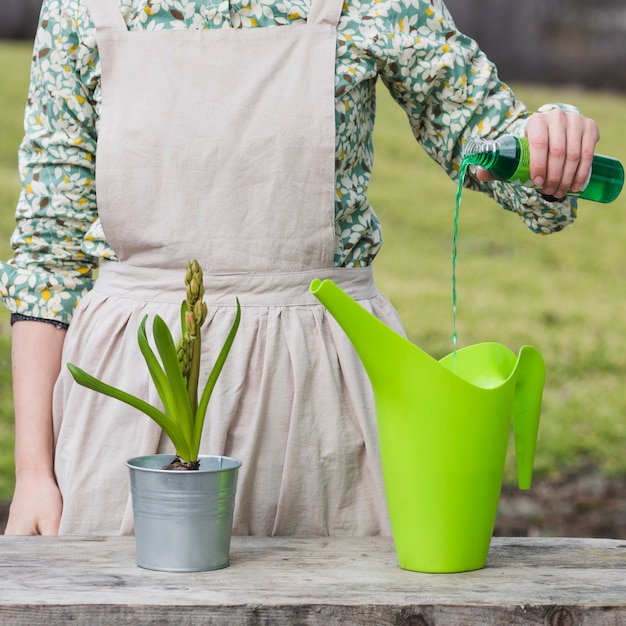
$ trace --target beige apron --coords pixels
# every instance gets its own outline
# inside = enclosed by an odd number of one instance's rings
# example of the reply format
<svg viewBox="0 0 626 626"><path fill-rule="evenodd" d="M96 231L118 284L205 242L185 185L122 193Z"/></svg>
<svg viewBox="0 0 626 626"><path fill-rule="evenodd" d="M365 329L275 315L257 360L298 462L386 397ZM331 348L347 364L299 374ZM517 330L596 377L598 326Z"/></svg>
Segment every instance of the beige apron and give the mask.
<svg viewBox="0 0 626 626"><path fill-rule="evenodd" d="M204 268L209 315L203 340L205 378L232 323L237 296L243 306L241 327L210 404L200 453L225 454L242 460L233 528L236 534L363 535L388 532L371 388L354 350L336 323L307 291L312 278L332 278L384 322L401 329L394 309L374 287L370 269L334 268L335 123L334 96L336 29L343 0L313 0L307 25L251 29L128 31L115 0L86 0L96 27L102 70L102 94L96 172L98 206L105 233L121 262L103 261L95 287L79 304L65 342L64 359L115 385L159 404L135 339L142 316L160 314L176 331L187 259L197 258ZM54 408L57 480L64 500L61 534L124 534L133 532L126 459L172 448L150 419L123 404L82 388L64 370L56 386Z"/></svg>

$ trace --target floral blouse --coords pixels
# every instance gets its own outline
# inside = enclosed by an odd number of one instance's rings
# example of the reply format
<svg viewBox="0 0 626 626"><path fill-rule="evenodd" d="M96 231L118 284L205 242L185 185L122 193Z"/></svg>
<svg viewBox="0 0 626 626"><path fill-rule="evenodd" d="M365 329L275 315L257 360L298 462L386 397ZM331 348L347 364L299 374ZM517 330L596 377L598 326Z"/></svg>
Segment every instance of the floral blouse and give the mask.
<svg viewBox="0 0 626 626"><path fill-rule="evenodd" d="M428 154L454 179L458 173L463 144L471 136L495 136L505 132L522 135L529 113L499 79L493 66L470 38L459 33L441 0L346 0L338 27L335 86L336 144L336 266L355 267L370 264L381 246L381 225L366 196L373 160L372 132L375 112L375 81L380 78L406 113L414 135ZM16 212L17 225L11 241L16 256L0 266L0 297L12 313L68 324L80 298L90 289L99 259L115 259L115 254L106 241L97 214L94 177L100 99L100 65L93 24L83 0L44 0L34 48L30 87L25 116L25 137L18 152L22 189ZM118 0L129 30L283 27L307 20L309 0ZM518 214L531 230L541 233L555 232L574 221L575 201L548 202L536 192L499 183L483 184L468 176L467 186L488 192L503 207Z"/></svg>

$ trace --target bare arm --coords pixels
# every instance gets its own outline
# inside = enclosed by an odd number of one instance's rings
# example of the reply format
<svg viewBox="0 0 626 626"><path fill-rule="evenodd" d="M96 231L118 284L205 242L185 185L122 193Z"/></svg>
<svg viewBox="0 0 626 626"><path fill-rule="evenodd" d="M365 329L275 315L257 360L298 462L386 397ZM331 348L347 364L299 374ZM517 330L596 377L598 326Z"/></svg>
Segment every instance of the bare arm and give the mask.
<svg viewBox="0 0 626 626"><path fill-rule="evenodd" d="M14 322L12 329L12 362L15 417L15 451L16 485L5 534L36 535L57 534L62 507L62 500L54 477L53 460L52 398L53 388L60 370L62 348L66 332L50 324L32 321Z"/></svg>

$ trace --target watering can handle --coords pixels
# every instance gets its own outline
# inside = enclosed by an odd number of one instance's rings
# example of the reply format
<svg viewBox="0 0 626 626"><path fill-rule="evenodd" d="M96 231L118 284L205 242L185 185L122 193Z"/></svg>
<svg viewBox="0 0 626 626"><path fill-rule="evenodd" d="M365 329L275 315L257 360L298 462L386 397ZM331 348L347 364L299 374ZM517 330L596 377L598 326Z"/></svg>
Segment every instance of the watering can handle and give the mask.
<svg viewBox="0 0 626 626"><path fill-rule="evenodd" d="M524 346L519 352L516 385L512 411L519 488L523 490L530 489L532 478L533 468L545 378L545 363L540 353L533 346Z"/></svg>

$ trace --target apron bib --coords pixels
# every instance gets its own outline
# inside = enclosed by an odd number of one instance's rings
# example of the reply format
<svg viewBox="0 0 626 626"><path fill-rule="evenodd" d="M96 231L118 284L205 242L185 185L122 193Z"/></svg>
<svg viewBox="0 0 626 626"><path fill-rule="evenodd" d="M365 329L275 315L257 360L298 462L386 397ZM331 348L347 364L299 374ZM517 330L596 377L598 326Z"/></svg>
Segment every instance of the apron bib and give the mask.
<svg viewBox="0 0 626 626"><path fill-rule="evenodd" d="M208 373L233 321L236 296L242 303L241 327L213 395L205 423L201 454L226 454L242 460L235 509L234 534L366 535L388 532L371 388L358 358L344 334L307 289L312 278L331 278L384 322L400 330L396 312L374 286L370 269L334 268L335 121L334 98L336 27L342 9L342 0L314 0L306 25L250 29L128 31L115 0L86 0L96 27L102 70L102 96L96 165L97 201L103 229L120 262L103 261L93 290L80 302L66 338L63 358L110 383L158 404L136 340L137 329L143 316L158 314L176 329L187 260L197 257L204 269L208 316L203 343L203 363ZM133 531L126 461L133 456L173 450L154 422L128 406L78 386L64 370L57 383L54 402L55 468L64 503L60 534L126 534Z"/></svg>
<svg viewBox="0 0 626 626"><path fill-rule="evenodd" d="M92 0L89 4L98 27L97 40L102 62L102 99L96 168L99 212L107 239L121 260L141 267L161 267L165 257L171 266L184 268L188 259L197 258L210 273L291 271L332 266L335 246L334 219L334 154L335 146L334 81L336 26L342 4L340 0L316 1L307 25L290 27L202 30L128 31L114 0Z"/></svg>

